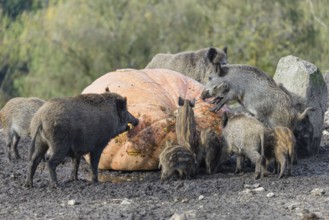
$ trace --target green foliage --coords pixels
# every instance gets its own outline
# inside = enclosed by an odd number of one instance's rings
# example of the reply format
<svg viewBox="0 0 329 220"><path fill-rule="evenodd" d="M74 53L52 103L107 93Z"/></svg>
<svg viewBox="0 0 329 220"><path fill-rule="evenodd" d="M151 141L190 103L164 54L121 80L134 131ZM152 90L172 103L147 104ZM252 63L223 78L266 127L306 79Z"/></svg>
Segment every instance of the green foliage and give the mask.
<svg viewBox="0 0 329 220"><path fill-rule="evenodd" d="M53 97L79 94L84 88L101 75L119 68L143 68L156 53L165 52L175 53L180 51L191 50L212 46L219 47L229 46L229 62L253 65L273 75L280 58L291 54L312 62L322 69L328 69L329 52L328 37L329 16L326 10L329 0L286 1L282 0L272 1L253 0L239 1L209 0L205 1L191 0L172 1L168 0L67 0L51 1L46 5L41 0L27 1L0 1L2 12L0 23L0 72L1 92L3 97L20 96L36 96L46 99ZM25 2L33 2L32 6L26 5ZM16 10L16 3L21 6Z"/></svg>

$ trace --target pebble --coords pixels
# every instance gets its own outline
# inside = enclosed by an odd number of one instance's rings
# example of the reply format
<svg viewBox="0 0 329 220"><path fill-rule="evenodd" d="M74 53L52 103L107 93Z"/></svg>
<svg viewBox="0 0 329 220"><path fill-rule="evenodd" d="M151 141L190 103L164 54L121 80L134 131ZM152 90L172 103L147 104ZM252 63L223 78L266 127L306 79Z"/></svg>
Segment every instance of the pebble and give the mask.
<svg viewBox="0 0 329 220"><path fill-rule="evenodd" d="M262 187L259 187L254 189L251 191L257 192L261 192L266 190Z"/></svg>
<svg viewBox="0 0 329 220"><path fill-rule="evenodd" d="M198 197L198 200L201 200L205 198L203 197L205 196L201 195Z"/></svg>
<svg viewBox="0 0 329 220"><path fill-rule="evenodd" d="M267 194L266 197L271 198L275 196L276 195L272 192L271 192Z"/></svg>
<svg viewBox="0 0 329 220"><path fill-rule="evenodd" d="M130 205L131 204L131 200L130 202L129 200L125 198L125 199L122 200L120 204L123 205Z"/></svg>
<svg viewBox="0 0 329 220"><path fill-rule="evenodd" d="M325 194L325 191L323 189L319 188L315 188L311 191L311 195L312 194L315 196L321 196Z"/></svg>
<svg viewBox="0 0 329 220"><path fill-rule="evenodd" d="M72 206L78 204L76 200L72 199L74 200L69 200L67 203L67 204Z"/></svg>
<svg viewBox="0 0 329 220"><path fill-rule="evenodd" d="M171 220L186 220L187 218L188 217L184 214L179 214L175 213L170 219Z"/></svg>
<svg viewBox="0 0 329 220"><path fill-rule="evenodd" d="M260 184L258 183L254 184L251 184L253 185L247 184L246 185L245 183L244 188L256 188L260 187Z"/></svg>
<svg viewBox="0 0 329 220"><path fill-rule="evenodd" d="M286 204L285 207L286 209L293 210L297 208L298 204L296 203L288 203L290 204Z"/></svg>

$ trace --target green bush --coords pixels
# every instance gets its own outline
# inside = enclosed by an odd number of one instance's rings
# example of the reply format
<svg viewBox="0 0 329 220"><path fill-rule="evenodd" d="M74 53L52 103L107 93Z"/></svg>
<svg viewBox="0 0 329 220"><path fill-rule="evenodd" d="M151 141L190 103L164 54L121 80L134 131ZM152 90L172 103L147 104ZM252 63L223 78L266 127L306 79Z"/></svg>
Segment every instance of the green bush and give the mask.
<svg viewBox="0 0 329 220"><path fill-rule="evenodd" d="M120 68L143 68L156 53L163 52L175 53L180 51L191 50L212 46L219 47L228 46L229 62L253 65L273 75L280 57L291 54L313 62L321 69L328 69L329 47L327 38L329 18L326 10L327 0L289 1L280 0L276 1L249 0L242 2L238 0L224 1L214 0L200 1L196 0L164 1L152 0L62 0L37 7L32 10L23 7L19 14L14 19L3 11L0 24L0 40L1 44L0 59L1 101L13 96L36 96L46 99L61 96L69 96L81 93L84 88L101 75Z"/></svg>

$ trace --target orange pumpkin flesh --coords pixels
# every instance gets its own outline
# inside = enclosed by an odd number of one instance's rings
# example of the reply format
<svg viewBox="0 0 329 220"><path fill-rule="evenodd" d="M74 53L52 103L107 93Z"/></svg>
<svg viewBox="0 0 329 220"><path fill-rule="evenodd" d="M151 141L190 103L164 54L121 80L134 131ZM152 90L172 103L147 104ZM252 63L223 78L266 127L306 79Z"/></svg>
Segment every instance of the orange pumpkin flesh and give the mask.
<svg viewBox="0 0 329 220"><path fill-rule="evenodd" d="M122 134L111 140L102 153L99 164L99 169L124 170L151 170L158 169L158 157L162 150L164 142L169 139L174 140L176 136L175 133L175 118L174 113L178 106L178 97L180 96L186 99L191 99L196 98L196 104L194 108L198 130L212 126L220 135L220 120L219 116L225 108L217 114L213 113L208 110L212 105L203 101L200 96L204 86L200 83L177 72L165 69L145 69L141 70L127 69L123 69L108 73L95 80L91 85L84 89L82 93L103 93L108 86L110 92L114 92L127 97L128 111L139 119L139 124L128 132ZM85 157L89 163L89 154Z"/></svg>

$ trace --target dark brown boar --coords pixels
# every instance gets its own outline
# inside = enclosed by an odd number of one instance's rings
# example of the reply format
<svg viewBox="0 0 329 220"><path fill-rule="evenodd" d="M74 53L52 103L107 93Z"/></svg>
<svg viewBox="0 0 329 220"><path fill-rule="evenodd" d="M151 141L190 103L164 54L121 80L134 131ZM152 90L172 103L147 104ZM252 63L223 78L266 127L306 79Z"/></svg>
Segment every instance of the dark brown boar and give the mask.
<svg viewBox="0 0 329 220"><path fill-rule="evenodd" d="M49 101L39 109L32 119L31 124L31 132L33 136L30 152L31 158L27 177L25 187L33 187L33 177L37 167L49 147L52 153L47 163L49 171L52 186L58 186L56 171L56 167L62 162L66 155L71 156L73 167L71 175L71 179L77 179L78 169L81 156L90 152L90 165L92 176L92 182L98 182L98 163L102 152L110 139L125 131L129 130L128 122L134 125L138 125L138 120L127 111L127 99L115 93L106 93L100 94L84 94L73 97L53 99Z"/></svg>

